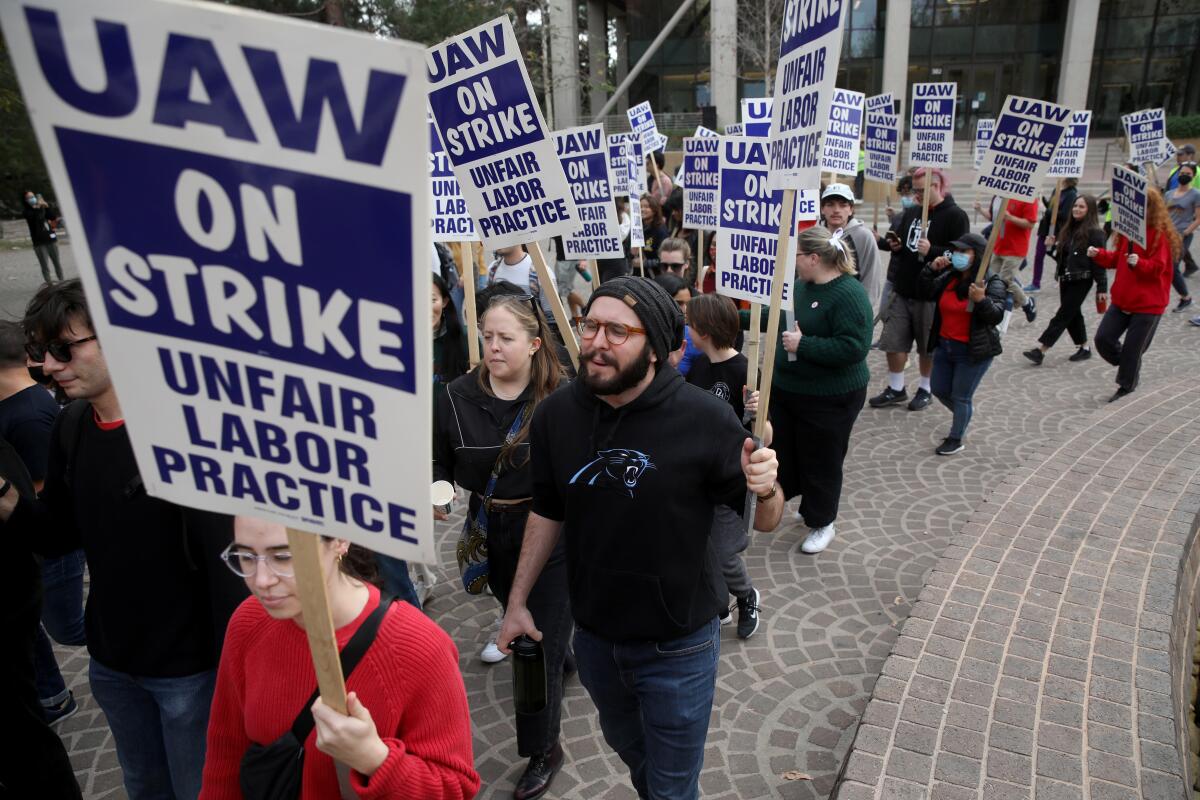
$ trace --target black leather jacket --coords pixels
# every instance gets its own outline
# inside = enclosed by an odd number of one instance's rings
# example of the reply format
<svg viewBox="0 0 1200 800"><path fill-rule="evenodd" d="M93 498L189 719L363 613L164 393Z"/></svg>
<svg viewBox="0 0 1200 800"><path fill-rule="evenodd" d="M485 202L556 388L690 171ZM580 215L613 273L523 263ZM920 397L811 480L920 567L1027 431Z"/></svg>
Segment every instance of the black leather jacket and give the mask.
<svg viewBox="0 0 1200 800"><path fill-rule="evenodd" d="M1007 285L996 273L989 273L985 286L985 298L975 305L971 315L968 348L969 357L974 361L979 361L999 355L1002 351L999 333L996 326L1002 321L1006 303ZM930 352L937 344L940 337L941 313L936 303L944 291L966 290L962 283L953 279L962 275L951 268L936 271L927 264L918 277L918 295L922 299L935 301L935 310L929 340Z"/></svg>

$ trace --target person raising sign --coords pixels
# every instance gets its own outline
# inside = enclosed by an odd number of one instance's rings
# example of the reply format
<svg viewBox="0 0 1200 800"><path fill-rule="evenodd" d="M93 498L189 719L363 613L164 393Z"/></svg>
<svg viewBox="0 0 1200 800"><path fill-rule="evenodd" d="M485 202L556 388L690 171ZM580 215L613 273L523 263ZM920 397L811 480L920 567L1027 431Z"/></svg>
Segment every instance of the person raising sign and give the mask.
<svg viewBox="0 0 1200 800"><path fill-rule="evenodd" d="M348 716L335 711L318 699L306 710L316 683L285 526L246 516L234 520L234 540L221 556L231 571L243 578L253 595L241 604L229 622L212 704L200 800L241 800L251 758L244 761L254 745L266 746L305 725L300 796L316 798L343 797L336 761L349 767L349 786L358 796L377 798L472 798L481 783L473 765L469 712L455 646L446 633L409 603L389 603L380 613L381 592L362 577L370 555L344 540L322 537L319 558L339 648L346 652L358 644L350 640L364 626L377 625L374 637L346 677Z"/></svg>

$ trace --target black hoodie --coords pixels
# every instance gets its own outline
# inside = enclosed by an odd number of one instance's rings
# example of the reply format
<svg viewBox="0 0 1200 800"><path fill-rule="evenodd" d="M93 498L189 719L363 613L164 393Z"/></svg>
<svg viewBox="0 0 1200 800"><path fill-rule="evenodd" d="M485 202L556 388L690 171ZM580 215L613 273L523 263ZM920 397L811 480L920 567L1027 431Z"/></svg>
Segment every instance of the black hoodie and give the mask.
<svg viewBox="0 0 1200 800"><path fill-rule="evenodd" d="M954 201L952 197L947 196L935 207L929 208L929 227L927 237L931 245L927 257L922 257L916 250L917 242L920 238L922 208L918 205L905 210L896 229L901 241L900 250L894 253L889 269L889 276L893 283L893 291L903 298L918 299L917 281L923 267L949 249L950 243L971 230L968 216Z"/></svg>
<svg viewBox="0 0 1200 800"><path fill-rule="evenodd" d="M662 366L641 396L619 408L610 407L579 381L561 389L539 405L531 425L531 451L534 476L533 511L546 518L564 522L572 609L579 626L612 641L668 641L691 633L717 615L727 602L725 584L708 544L715 505L724 504L741 513L746 488L739 455L747 434L728 403L686 382L672 366Z"/></svg>

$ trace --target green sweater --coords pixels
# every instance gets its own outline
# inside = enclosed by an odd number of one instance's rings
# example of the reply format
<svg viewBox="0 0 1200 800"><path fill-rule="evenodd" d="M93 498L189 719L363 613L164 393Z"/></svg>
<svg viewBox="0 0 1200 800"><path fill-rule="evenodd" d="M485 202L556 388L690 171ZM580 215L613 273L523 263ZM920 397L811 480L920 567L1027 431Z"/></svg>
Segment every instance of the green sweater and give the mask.
<svg viewBox="0 0 1200 800"><path fill-rule="evenodd" d="M866 292L861 283L852 276L843 275L825 284L812 284L798 281L791 285L794 301L795 319L803 335L794 361L789 361L781 339L776 346L773 384L776 389L796 394L827 396L843 394L864 388L870 379L865 359L870 349L874 314ZM742 311L743 327L748 327L749 312ZM780 331L786 328L786 316L780 316ZM766 328L768 316L764 312L761 327Z"/></svg>

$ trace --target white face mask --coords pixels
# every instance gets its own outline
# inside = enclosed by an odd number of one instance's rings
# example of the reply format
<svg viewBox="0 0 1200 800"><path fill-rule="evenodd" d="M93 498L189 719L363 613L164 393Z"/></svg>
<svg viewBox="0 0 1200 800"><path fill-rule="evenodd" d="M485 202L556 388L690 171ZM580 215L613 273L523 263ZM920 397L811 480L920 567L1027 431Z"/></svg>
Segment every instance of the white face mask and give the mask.
<svg viewBox="0 0 1200 800"><path fill-rule="evenodd" d="M32 206L37 206L37 200L35 196L30 196L25 199L27 203Z"/></svg>

